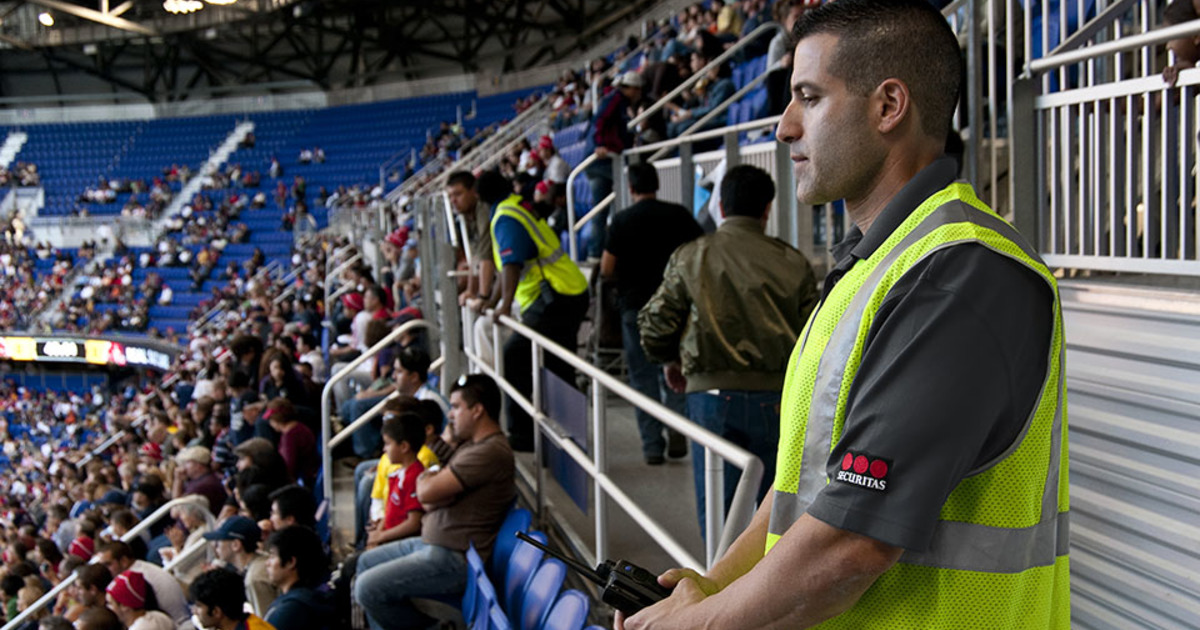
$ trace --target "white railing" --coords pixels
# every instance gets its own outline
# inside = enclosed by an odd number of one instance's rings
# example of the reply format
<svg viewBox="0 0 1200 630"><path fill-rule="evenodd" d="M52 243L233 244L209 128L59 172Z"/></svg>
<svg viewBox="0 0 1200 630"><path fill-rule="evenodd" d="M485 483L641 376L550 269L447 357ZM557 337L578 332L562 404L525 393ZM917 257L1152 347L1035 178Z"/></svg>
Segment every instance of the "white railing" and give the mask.
<svg viewBox="0 0 1200 630"><path fill-rule="evenodd" d="M487 364L472 350L465 351L473 368L492 377L507 395L521 406L533 419L537 428L534 437L534 454L537 501L540 508L545 490L542 465L545 438L568 455L594 482L593 513L595 529L594 559L608 558L607 500L611 499L681 566L711 566L748 525L755 511L755 499L764 471L762 462L749 452L683 417L580 358L574 353L508 316L493 318L496 367ZM662 526L608 475L608 446L607 395L608 391L626 400L705 449L705 490L708 497L723 497L724 461L742 470L727 519L722 500L706 501L705 521L708 534L706 541L706 561L701 563L689 553L673 532ZM546 352L559 358L591 381L589 396L593 418L591 453L580 447L555 420L546 415L541 408L542 369ZM532 392L527 394L518 390L504 378L500 326L529 340L532 350ZM468 316L468 330L473 326Z"/></svg>
<svg viewBox="0 0 1200 630"><path fill-rule="evenodd" d="M170 513L176 507L187 504L194 504L202 506L210 529L215 528L215 521L208 507L207 500L201 495L190 495L169 501L129 530L120 540L126 542L134 539ZM54 602L60 594L72 585L78 577L78 573L73 573L67 576L35 602L3 626L0 630L14 630L20 627L35 614ZM189 560L196 554L208 546L209 540L202 539L196 543L186 548L163 568L168 571ZM92 562L96 561L94 556Z"/></svg>
<svg viewBox="0 0 1200 630"><path fill-rule="evenodd" d="M1145 2L1115 3L1073 34L1063 31L1057 53L1028 61L1016 86L1012 118L1012 192L1017 221L1050 266L1117 272L1200 276L1200 222L1193 204L1200 187L1200 174L1195 137L1200 128L1200 70L1182 70L1172 87L1157 72L1154 47L1162 42L1200 35L1200 20L1155 29L1154 6ZM1122 22L1133 22L1142 32L1120 37ZM1081 46L1082 35L1098 41Z"/></svg>
<svg viewBox="0 0 1200 630"><path fill-rule="evenodd" d="M439 330L434 324L422 319L409 321L395 328L386 336L336 373L332 374L323 387L321 398L321 414L323 485L325 501L332 501L333 493L332 452L332 443L331 404L334 385L346 379L368 360L373 360L376 355L403 335L421 328L426 328L436 334ZM339 434L349 435L344 428Z"/></svg>

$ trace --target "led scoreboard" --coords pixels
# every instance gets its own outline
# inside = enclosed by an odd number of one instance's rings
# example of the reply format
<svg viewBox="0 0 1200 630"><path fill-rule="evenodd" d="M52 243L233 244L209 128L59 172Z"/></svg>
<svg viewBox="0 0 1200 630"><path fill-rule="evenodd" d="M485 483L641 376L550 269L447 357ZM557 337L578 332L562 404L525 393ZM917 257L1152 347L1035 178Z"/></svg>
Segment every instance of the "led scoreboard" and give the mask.
<svg viewBox="0 0 1200 630"><path fill-rule="evenodd" d="M60 337L34 337L0 336L0 360L69 363L82 363L105 366L153 368L164 371L168 371L181 348L147 339L119 338L99 338L64 336Z"/></svg>

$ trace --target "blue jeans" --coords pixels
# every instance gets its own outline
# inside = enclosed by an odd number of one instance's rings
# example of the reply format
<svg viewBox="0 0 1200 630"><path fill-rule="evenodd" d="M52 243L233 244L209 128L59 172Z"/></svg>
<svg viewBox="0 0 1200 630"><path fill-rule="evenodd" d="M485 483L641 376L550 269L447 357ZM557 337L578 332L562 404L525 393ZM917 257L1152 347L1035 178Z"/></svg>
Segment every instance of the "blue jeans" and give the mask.
<svg viewBox="0 0 1200 630"><path fill-rule="evenodd" d="M419 537L412 537L383 545L359 555L353 597L364 609L371 628L377 630L418 628L428 626L430 621L411 604L410 598L460 594L465 588L468 570L465 553L424 543Z"/></svg>
<svg viewBox="0 0 1200 630"><path fill-rule="evenodd" d="M622 336L626 363L630 385L635 389L646 396L659 401L669 408L681 415L687 416L685 396L671 390L666 383L661 367L648 361L640 344L640 336L637 323L637 311L630 309L621 309ZM664 438L664 425L649 414L639 409L636 414L639 431L641 436L644 457L662 456L668 442Z"/></svg>
<svg viewBox="0 0 1200 630"><path fill-rule="evenodd" d="M382 452L383 443L381 434L382 422L381 416L377 416L370 423L354 432L351 436L354 453L361 458L378 458ZM379 396L366 399L351 399L342 403L340 411L343 423L346 427L364 413L383 400L386 396Z"/></svg>
<svg viewBox="0 0 1200 630"><path fill-rule="evenodd" d="M718 393L696 392L687 394L688 415L691 420L735 444L744 448L761 459L764 465L764 474L755 499L760 503L774 481L780 426L779 406L782 393L778 391L756 391L722 390ZM704 449L693 444L693 460L698 512L702 537L706 534L705 522ZM727 513L741 472L726 462L724 473L724 505Z"/></svg>
<svg viewBox="0 0 1200 630"><path fill-rule="evenodd" d="M356 518L355 541L356 548L361 549L366 545L366 527L369 522L371 499L370 495L375 479L375 474L367 474L368 470L373 471L380 461L379 459L361 461L356 467L354 472L355 488L355 510Z"/></svg>
<svg viewBox="0 0 1200 630"><path fill-rule="evenodd" d="M613 191L613 174L612 157L595 161L585 169L585 175L588 180L591 192L592 207L596 206ZM606 236L608 217L613 204L609 206L590 221L593 227L592 236L587 248L587 256L593 258L600 258L603 252Z"/></svg>

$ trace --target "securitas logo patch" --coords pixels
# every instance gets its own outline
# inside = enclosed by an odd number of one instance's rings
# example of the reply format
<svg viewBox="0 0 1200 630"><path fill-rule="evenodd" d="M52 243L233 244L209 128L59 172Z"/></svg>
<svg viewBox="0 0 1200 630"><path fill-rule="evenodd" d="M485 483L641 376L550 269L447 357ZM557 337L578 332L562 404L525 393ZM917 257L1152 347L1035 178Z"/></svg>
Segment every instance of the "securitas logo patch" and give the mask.
<svg viewBox="0 0 1200 630"><path fill-rule="evenodd" d="M887 487L887 476L891 467L891 462L882 458L878 458L862 453L846 452L842 460L840 469L837 473L835 479L840 482L878 491L885 491Z"/></svg>

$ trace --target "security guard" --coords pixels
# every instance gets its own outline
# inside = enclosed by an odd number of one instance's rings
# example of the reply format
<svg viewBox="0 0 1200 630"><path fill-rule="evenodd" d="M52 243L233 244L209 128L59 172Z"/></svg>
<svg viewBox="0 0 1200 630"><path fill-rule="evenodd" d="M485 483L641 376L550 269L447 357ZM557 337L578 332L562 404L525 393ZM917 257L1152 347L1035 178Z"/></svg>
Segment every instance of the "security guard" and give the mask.
<svg viewBox="0 0 1200 630"><path fill-rule="evenodd" d="M825 280L824 295L793 351L783 391L778 466L773 489L750 525L705 576L684 568L665 572L659 582L676 588L669 599L625 621L624 628L869 628L874 629L1069 628L1067 456L1062 325L1056 282L1031 245L956 179L956 163L943 154L962 70L957 42L942 15L925 0L837 0L807 13L797 27L791 100L777 131L779 140L790 145L800 200L814 204L843 198L856 227L833 251L838 263Z"/></svg>
<svg viewBox="0 0 1200 630"><path fill-rule="evenodd" d="M500 173L484 172L475 183L479 198L493 207L491 226L493 260L500 273L501 299L495 310L497 314L510 314L514 300L518 307L522 323L568 349L576 348L578 331L588 306L587 281L577 266L564 252L557 237L542 218L524 205L521 197L511 192L512 186ZM512 334L505 343L503 351L504 373L508 381L528 396L533 388L530 341L520 334ZM533 448L532 420L525 410L510 397L506 397L506 409L509 418L510 442L514 450L529 451ZM568 383L574 383L574 372L565 362L550 353L545 353L546 367Z"/></svg>

